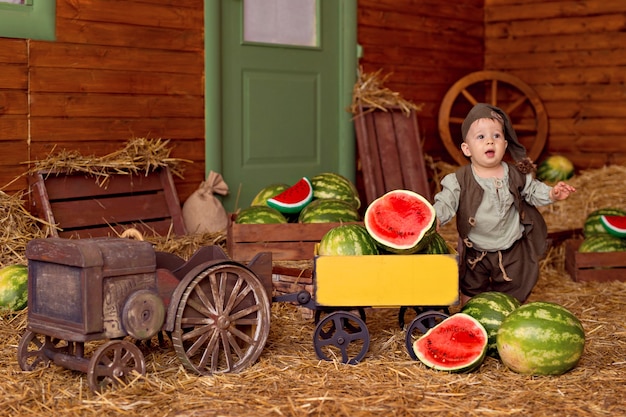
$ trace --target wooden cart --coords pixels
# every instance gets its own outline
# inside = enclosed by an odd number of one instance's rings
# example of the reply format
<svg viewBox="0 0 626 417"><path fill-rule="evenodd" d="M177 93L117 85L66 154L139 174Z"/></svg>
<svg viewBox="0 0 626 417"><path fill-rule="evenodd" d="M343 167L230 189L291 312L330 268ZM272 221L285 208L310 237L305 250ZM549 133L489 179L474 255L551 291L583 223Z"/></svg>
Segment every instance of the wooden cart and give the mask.
<svg viewBox="0 0 626 417"><path fill-rule="evenodd" d="M424 309L406 329L406 345L410 356L416 359L411 346L417 334L424 333L448 314L439 310L456 303L458 298L457 262L454 255L316 256L314 263L314 294L305 291L272 297L272 252L260 252L246 265L229 259L219 246L208 246L200 249L187 261L169 253L155 252L150 243L122 238L69 239L53 237L31 240L26 249L29 270L28 317L27 329L18 346L18 361L22 370L31 371L52 362L66 368L86 373L89 386L94 392L126 382L136 374L145 375L145 360L136 342L149 340L165 331L169 334L178 358L188 370L203 375L242 371L255 362L264 348L270 329L270 302L296 302L315 311L314 347L318 358L356 364L363 359L369 347L370 339L365 320L365 308L410 307ZM102 341L96 349L85 343Z"/></svg>
<svg viewBox="0 0 626 417"><path fill-rule="evenodd" d="M420 255L319 256L315 257L313 276L314 291L312 295L306 291L274 297L274 301L284 301L295 302L305 307L315 310L316 325L313 340L315 351L320 360L338 360L343 363L356 364L364 358L369 347L370 337L365 321L365 307L378 308L400 307L400 324L403 328L403 311L408 307L415 308L419 313L406 328L405 342L409 356L416 360L412 347L414 339L448 316L447 308L457 303L459 294L457 261L455 255Z"/></svg>

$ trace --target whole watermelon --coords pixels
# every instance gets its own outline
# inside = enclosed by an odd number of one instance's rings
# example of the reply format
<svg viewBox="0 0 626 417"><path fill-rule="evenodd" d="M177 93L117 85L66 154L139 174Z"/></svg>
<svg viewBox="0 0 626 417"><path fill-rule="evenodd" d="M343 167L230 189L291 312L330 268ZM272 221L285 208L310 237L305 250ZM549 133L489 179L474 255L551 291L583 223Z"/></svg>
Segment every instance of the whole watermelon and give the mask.
<svg viewBox="0 0 626 417"><path fill-rule="evenodd" d="M615 252L626 251L626 239L624 239L607 234L603 235L592 235L584 238L577 251L583 253L588 252Z"/></svg>
<svg viewBox="0 0 626 417"><path fill-rule="evenodd" d="M341 256L350 255L375 255L379 254L376 242L372 238L363 226L356 224L345 224L331 229L323 236L320 242L318 250L319 255Z"/></svg>
<svg viewBox="0 0 626 417"><path fill-rule="evenodd" d="M277 210L268 206L251 206L239 212L234 223L241 224L278 224L287 223L287 218Z"/></svg>
<svg viewBox="0 0 626 417"><path fill-rule="evenodd" d="M549 302L531 302L518 308L506 317L497 334L497 349L502 362L510 369L521 374L536 375L560 375L574 368L579 361L583 353L585 342L585 335L583 327L577 317L563 306Z"/></svg>
<svg viewBox="0 0 626 417"><path fill-rule="evenodd" d="M424 254L450 254L451 252L450 248L444 238L438 232L433 232L430 236L428 242L427 247L419 253Z"/></svg>
<svg viewBox="0 0 626 417"><path fill-rule="evenodd" d="M361 205L358 192L355 185L348 178L336 173L325 172L316 175L310 178L311 183L313 187L313 199L336 199L343 200L348 202L358 209Z"/></svg>
<svg viewBox="0 0 626 417"><path fill-rule="evenodd" d="M267 201L268 199L276 196L286 190L291 186L284 183L274 183L276 184L271 184L261 189L253 199L250 206L260 206L267 205Z"/></svg>
<svg viewBox="0 0 626 417"><path fill-rule="evenodd" d="M352 205L346 201L335 199L319 199L313 201L303 208L299 215L298 222L303 223L355 222L360 220L360 216L358 210Z"/></svg>
<svg viewBox="0 0 626 417"><path fill-rule="evenodd" d="M554 183L571 178L574 174L574 166L572 162L564 156L558 155L552 155L541 162L538 167L536 175L538 179L550 183Z"/></svg>
<svg viewBox="0 0 626 417"><path fill-rule="evenodd" d="M16 264L3 267L0 270L0 308L3 310L18 311L23 309L27 306L28 292L28 269L26 265Z"/></svg>
<svg viewBox="0 0 626 417"><path fill-rule="evenodd" d="M462 307L461 312L471 316L480 322L488 333L488 346L487 355L494 357L498 357L496 339L499 328L506 317L520 306L520 302L513 296L501 292L492 291L479 294L473 297Z"/></svg>
<svg viewBox="0 0 626 417"><path fill-rule="evenodd" d="M587 215L583 228L583 233L585 237L588 237L598 235L604 236L609 234L602 224L601 219L601 215L618 216L626 215L626 211L620 208L612 207L605 207L598 209L591 212Z"/></svg>

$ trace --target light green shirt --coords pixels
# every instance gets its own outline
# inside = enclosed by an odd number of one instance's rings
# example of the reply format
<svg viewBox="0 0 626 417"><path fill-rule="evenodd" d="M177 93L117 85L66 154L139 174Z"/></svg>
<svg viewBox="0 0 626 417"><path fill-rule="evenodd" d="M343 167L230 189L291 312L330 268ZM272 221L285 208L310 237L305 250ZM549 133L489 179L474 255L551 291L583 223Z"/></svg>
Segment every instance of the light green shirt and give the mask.
<svg viewBox="0 0 626 417"><path fill-rule="evenodd" d="M509 248L522 236L523 228L519 218L519 212L515 209L513 196L509 190L508 164L504 163L504 179L480 178L472 171L475 179L484 191L483 198L475 215L476 225L471 228L468 238L478 250L490 251L505 250ZM456 214L459 205L460 189L456 174L452 173L445 176L441 182L442 190L434 196L434 207L441 225L448 223ZM551 187L540 181L533 178L532 174L527 174L525 186L520 196L532 206L543 206L553 203L549 196Z"/></svg>

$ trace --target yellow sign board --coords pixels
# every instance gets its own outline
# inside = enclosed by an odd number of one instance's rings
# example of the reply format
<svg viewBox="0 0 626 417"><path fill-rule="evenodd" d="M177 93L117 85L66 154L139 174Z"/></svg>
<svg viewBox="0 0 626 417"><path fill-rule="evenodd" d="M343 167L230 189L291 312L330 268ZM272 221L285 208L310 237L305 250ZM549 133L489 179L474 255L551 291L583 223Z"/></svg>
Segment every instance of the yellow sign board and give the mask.
<svg viewBox="0 0 626 417"><path fill-rule="evenodd" d="M352 256L319 256L315 258L314 278L315 290L314 295L316 303L321 306L348 306L379 307L412 306L449 306L457 303L459 294L457 261L455 255L420 255L374 255Z"/></svg>

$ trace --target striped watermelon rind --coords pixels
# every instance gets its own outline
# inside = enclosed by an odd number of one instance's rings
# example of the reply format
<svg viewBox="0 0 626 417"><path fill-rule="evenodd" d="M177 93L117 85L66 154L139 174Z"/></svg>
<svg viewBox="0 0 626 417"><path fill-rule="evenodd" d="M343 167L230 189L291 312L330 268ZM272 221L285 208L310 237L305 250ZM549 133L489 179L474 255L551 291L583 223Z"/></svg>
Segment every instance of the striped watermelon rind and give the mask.
<svg viewBox="0 0 626 417"><path fill-rule="evenodd" d="M438 232L433 232L430 236L426 248L419 252L421 254L448 254L452 253L451 249L444 238Z"/></svg>
<svg viewBox="0 0 626 417"><path fill-rule="evenodd" d="M436 213L431 203L423 196L415 192L408 190L399 189L390 191L370 203L366 210L364 217L364 224L369 233L385 251L398 254L413 254L418 253L427 247L430 235L436 232Z"/></svg>
<svg viewBox="0 0 626 417"><path fill-rule="evenodd" d="M609 234L605 228L602 224L600 219L602 215L615 216L622 216L626 215L626 211L622 209L613 207L607 207L605 208L601 208L593 211L587 215L583 228L583 235L586 237L596 235L604 235Z"/></svg>
<svg viewBox="0 0 626 417"><path fill-rule="evenodd" d="M607 234L601 235L593 235L586 237L581 243L577 251L583 253L606 252L617 252L626 251L626 240Z"/></svg>
<svg viewBox="0 0 626 417"><path fill-rule="evenodd" d="M23 309L27 306L28 296L28 270L27 266L19 264L15 264L4 267L0 269L0 310L18 311Z"/></svg>
<svg viewBox="0 0 626 417"><path fill-rule="evenodd" d="M363 226L356 224L345 224L333 228L326 232L320 241L318 249L318 255L323 256L341 256L364 255L378 255L379 253L376 243Z"/></svg>
<svg viewBox="0 0 626 417"><path fill-rule="evenodd" d="M626 216L605 215L601 215L600 220L602 225L609 234L619 238L626 238Z"/></svg>
<svg viewBox="0 0 626 417"><path fill-rule="evenodd" d="M336 173L325 172L316 175L310 178L311 183L313 187L313 199L336 199L343 200L348 202L358 209L361 205L358 192L355 185L348 178Z"/></svg>
<svg viewBox="0 0 626 417"><path fill-rule="evenodd" d="M298 223L308 223L355 222L360 220L360 215L357 209L345 200L333 199L321 199L314 200L301 210L298 219Z"/></svg>
<svg viewBox="0 0 626 417"><path fill-rule="evenodd" d="M488 333L488 343L487 356L498 357L496 340L498 331L502 323L507 316L515 310L520 307L520 302L514 297L505 293L493 291L489 291L477 295L473 297L462 307L461 312L470 315L480 322Z"/></svg>
<svg viewBox="0 0 626 417"><path fill-rule="evenodd" d="M288 222L285 216L276 209L266 206L252 206L240 211L235 219L235 223L240 224L280 224Z"/></svg>
<svg viewBox="0 0 626 417"><path fill-rule="evenodd" d="M583 354L585 343L585 333L581 323L575 315L564 307L555 303L538 301L523 305L508 315L501 325L497 335L497 347L500 358L507 367L516 373L531 375L561 375L573 369L578 363Z"/></svg>
<svg viewBox="0 0 626 417"><path fill-rule="evenodd" d="M261 189L253 199L250 205L253 206L267 206L267 201L268 199L276 196L291 187L287 184L281 183L274 183L276 184L271 184Z"/></svg>

